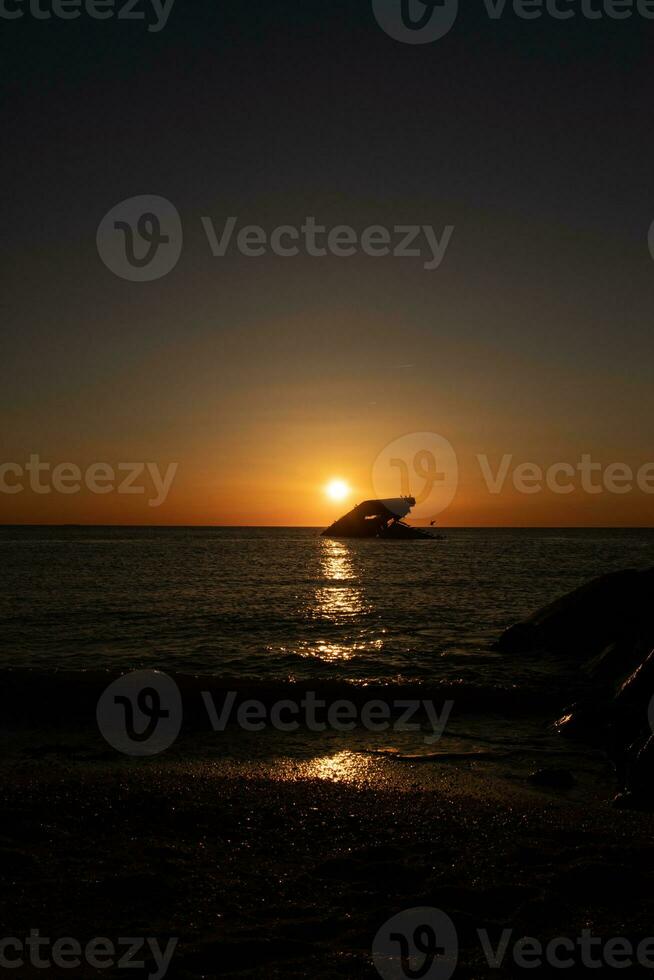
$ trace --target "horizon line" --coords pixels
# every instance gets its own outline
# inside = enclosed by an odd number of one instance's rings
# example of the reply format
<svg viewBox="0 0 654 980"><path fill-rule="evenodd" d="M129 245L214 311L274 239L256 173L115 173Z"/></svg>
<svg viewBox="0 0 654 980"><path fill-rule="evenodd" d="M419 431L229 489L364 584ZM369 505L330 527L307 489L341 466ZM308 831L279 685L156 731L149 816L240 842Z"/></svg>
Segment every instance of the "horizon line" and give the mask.
<svg viewBox="0 0 654 980"><path fill-rule="evenodd" d="M0 523L0 529L9 528L82 528L187 529L195 528L202 529L296 529L319 530L323 529L323 525L305 524L292 525L280 524L185 524L92 523L54 522L30 523ZM481 524L477 525L434 525L432 529L441 531L456 530L654 530L654 525L589 525L509 524L502 525ZM433 525L410 525L427 529Z"/></svg>

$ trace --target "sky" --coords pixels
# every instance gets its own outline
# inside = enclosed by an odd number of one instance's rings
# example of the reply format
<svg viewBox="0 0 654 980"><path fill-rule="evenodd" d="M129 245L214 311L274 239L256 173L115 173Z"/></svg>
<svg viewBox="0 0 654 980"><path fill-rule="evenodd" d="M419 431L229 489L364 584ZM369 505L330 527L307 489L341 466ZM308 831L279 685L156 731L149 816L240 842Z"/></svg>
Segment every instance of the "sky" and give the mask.
<svg viewBox="0 0 654 980"><path fill-rule="evenodd" d="M0 523L327 525L357 501L392 490L398 452L411 474L411 493L427 497L416 520L452 526L651 526L654 481L636 475L654 459L654 261L647 244L654 213L652 158L652 19L520 19L508 5L501 19L490 19L483 3L466 2L450 32L432 43L407 44L382 30L370 2L176 0L161 31L147 31L156 17L142 0L147 20L37 19L29 13L1 25L3 84L1 360ZM182 228L161 251L181 249L171 270L147 282L125 278L111 267L108 240L125 248L128 235L102 220L122 202L143 197L168 201ZM446 247L437 266L423 231L412 243L417 256L365 254L361 237L373 225L388 230L391 249L400 242L396 226L426 228ZM309 215L326 230L345 225L357 236L353 255L310 255L300 232ZM437 438L449 445L451 501L431 496L416 460ZM265 255L244 255L232 240L224 255L213 255L207 222L219 238L229 217L264 230ZM68 464L81 473L79 492L35 492L23 467L34 456L51 468ZM273 255L268 238L280 225L298 229L298 255ZM572 466L571 492L553 492L546 475L553 465ZM541 468L542 489L527 493L515 470L527 463ZM333 477L347 481L351 492L343 502L329 499L323 488ZM602 492L588 491L578 467L590 456ZM147 466L174 476L162 501ZM88 468L105 466L104 493L89 490ZM498 493L487 482L509 456L507 475ZM139 493L118 491L130 465ZM616 464L632 469L615 492ZM378 484L380 459L391 481Z"/></svg>

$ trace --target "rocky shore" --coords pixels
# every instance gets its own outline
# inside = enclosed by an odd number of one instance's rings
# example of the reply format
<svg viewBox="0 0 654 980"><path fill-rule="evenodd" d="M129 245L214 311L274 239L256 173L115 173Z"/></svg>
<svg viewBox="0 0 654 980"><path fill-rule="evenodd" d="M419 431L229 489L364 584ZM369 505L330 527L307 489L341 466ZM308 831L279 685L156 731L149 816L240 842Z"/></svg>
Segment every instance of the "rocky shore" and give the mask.
<svg viewBox="0 0 654 980"><path fill-rule="evenodd" d="M654 707L654 571L627 570L600 577L540 610L524 621L509 628L498 641L497 648L500 652L542 657L555 656L575 660L586 691L579 700L563 709L555 724L562 735L587 741L605 748L615 765L619 791L616 803L623 806L654 806Z"/></svg>

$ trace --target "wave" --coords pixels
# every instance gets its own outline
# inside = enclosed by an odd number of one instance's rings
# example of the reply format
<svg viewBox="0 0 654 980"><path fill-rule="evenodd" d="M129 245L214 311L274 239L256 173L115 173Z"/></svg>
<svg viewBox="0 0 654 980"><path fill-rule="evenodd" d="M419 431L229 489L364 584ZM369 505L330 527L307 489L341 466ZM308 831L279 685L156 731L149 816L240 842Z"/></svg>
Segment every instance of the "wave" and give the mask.
<svg viewBox="0 0 654 980"><path fill-rule="evenodd" d="M430 702L437 706L451 700L457 713L526 715L532 713L542 715L561 706L561 696L554 690L531 690L517 685L481 684L450 680L417 682L366 680L353 681L319 678L296 680L291 678L274 680L251 677L193 675L168 671L165 675L174 681L180 693L185 727L206 726L207 716L204 695L209 695L215 704L221 705L228 696L233 697L235 710L245 701L257 701L269 709L281 700L299 703L309 694L329 705L345 700L360 709L366 702L379 701L389 706L393 714L402 714L402 702ZM36 727L49 726L64 727L95 722L98 701L108 686L125 674L112 670L66 670L2 669L0 673L0 709L5 725ZM151 671L152 678L162 677L162 671Z"/></svg>

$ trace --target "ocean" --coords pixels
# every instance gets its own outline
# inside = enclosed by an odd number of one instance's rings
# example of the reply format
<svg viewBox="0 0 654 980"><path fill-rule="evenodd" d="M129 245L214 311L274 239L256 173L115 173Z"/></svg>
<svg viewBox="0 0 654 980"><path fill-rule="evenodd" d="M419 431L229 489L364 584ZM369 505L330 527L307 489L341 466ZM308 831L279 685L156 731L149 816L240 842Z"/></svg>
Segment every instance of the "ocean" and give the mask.
<svg viewBox="0 0 654 980"><path fill-rule="evenodd" d="M460 529L444 531L444 539L425 542L326 540L313 528L0 527L0 666L4 679L28 668L29 685L19 694L35 719L58 698L64 705L65 720L79 698L80 680L106 670L115 673L158 668L180 682L192 674L225 692L234 684L279 697L298 683L315 691L350 689L360 703L368 691L384 689L389 700L408 696L453 701L454 708L437 747L419 735L394 730L377 737L367 730L265 739L238 730L206 744L208 753L248 762L262 754L320 759L330 778L360 770L361 752L435 754L516 778L559 757L575 769L585 792L594 792L607 767L598 758L567 745L551 731L551 723L582 681L576 662L558 662L551 658L500 654L492 646L506 627L599 574L630 567L654 566L654 530Z"/></svg>
<svg viewBox="0 0 654 980"><path fill-rule="evenodd" d="M0 666L63 670L156 668L186 673L265 680L337 679L358 682L434 682L458 680L489 685L529 685L547 665L511 661L490 649L502 630L546 603L602 573L629 567L644 568L654 565L654 530L460 529L444 531L445 540L406 542L330 540L311 528L4 527L0 529Z"/></svg>

